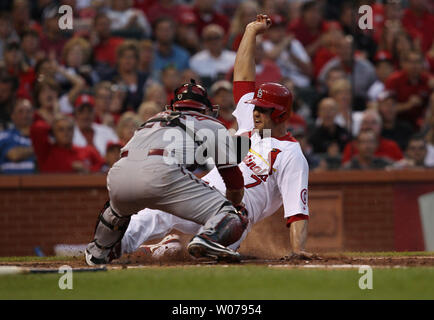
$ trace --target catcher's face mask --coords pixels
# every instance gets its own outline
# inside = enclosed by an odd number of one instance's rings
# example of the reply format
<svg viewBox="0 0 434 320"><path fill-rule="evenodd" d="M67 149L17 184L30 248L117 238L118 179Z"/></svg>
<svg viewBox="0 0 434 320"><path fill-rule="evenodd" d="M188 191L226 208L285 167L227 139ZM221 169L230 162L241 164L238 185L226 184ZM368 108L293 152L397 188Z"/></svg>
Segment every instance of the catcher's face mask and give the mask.
<svg viewBox="0 0 434 320"><path fill-rule="evenodd" d="M195 80L191 78L191 83L186 83L181 86L175 90L174 94L174 98L171 102L170 109L174 111L182 111L183 109L190 110L198 111L204 113L208 113L213 116L217 117L219 107L216 105L212 105L208 98L206 89L200 85L196 84Z"/></svg>

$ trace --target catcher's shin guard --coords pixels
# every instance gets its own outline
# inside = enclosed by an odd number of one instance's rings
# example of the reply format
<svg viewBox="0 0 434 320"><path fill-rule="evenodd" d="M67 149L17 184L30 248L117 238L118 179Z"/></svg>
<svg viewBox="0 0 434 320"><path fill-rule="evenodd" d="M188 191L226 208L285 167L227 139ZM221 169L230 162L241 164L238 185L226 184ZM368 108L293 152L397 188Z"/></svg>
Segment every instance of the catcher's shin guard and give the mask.
<svg viewBox="0 0 434 320"><path fill-rule="evenodd" d="M209 219L204 226L202 231L199 235L206 239L208 239L224 246L228 246L240 239L242 235L248 224L248 220L246 216L241 214L234 209L230 202L226 202L222 209L219 213Z"/></svg>
<svg viewBox="0 0 434 320"><path fill-rule="evenodd" d="M109 200L105 205L98 218L94 235L94 240L88 244L86 251L86 260L90 260L91 263L96 264L102 264L107 263L116 258L121 257L117 249L128 227L130 220L130 216L126 217L123 217L118 214L110 207Z"/></svg>

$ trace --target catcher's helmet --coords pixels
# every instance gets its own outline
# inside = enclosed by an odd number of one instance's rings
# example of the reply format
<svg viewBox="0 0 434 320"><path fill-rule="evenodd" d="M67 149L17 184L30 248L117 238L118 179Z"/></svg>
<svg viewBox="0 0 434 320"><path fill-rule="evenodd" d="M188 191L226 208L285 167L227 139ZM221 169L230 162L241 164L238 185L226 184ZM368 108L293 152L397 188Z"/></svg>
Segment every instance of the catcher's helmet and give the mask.
<svg viewBox="0 0 434 320"><path fill-rule="evenodd" d="M174 93L174 98L171 102L170 108L174 111L189 110L193 110L204 111L208 110L214 112L218 111L218 106L212 104L208 98L206 89L196 83L194 79L191 79L191 83L186 83L177 88Z"/></svg>
<svg viewBox="0 0 434 320"><path fill-rule="evenodd" d="M267 82L267 83L262 84L256 89L254 94L254 98L245 103L253 104L259 107L268 108L274 109L271 115L271 119L276 123L280 123L286 121L290 117L292 109L293 96L291 92L284 86L280 84L276 83Z"/></svg>

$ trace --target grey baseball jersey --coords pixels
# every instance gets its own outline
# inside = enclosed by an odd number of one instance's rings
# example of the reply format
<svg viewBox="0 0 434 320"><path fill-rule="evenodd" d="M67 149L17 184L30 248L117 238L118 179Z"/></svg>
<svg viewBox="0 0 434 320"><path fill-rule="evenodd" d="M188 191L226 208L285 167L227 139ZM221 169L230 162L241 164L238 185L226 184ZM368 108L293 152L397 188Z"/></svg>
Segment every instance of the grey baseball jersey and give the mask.
<svg viewBox="0 0 434 320"><path fill-rule="evenodd" d="M216 214L227 200L223 195L193 175L187 168L210 158L215 162L235 167L236 163L228 164L229 160L222 163L222 159L236 159L235 149L229 133L221 123L212 118L197 112L190 111L180 113L164 112L157 115L135 132L134 136L120 152L126 156L115 163L108 173L107 184L112 207L120 216L129 216L145 208L164 210L175 215L198 223L202 225L212 216ZM166 150L164 156L158 155L149 155L150 150ZM167 119L167 121L155 121L159 119Z"/></svg>

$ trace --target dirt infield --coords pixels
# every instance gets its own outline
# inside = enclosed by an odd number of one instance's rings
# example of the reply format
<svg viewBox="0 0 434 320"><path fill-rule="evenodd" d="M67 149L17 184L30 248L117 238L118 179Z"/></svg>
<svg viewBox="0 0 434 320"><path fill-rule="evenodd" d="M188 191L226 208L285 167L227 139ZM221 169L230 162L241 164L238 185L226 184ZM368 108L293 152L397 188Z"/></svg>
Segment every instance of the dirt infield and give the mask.
<svg viewBox="0 0 434 320"><path fill-rule="evenodd" d="M353 266L368 265L374 267L434 267L434 256L350 256L342 254L323 254L321 256L308 260L282 258L266 259L259 257L244 257L241 262L235 265L258 265L294 267L302 267L311 266L329 268L337 268L341 267L345 268ZM210 260L197 260L190 257L185 251L176 256L168 258L156 259L152 259L149 257L135 254L133 255L127 255L118 260L114 261L109 267L115 269L145 267L166 267L212 265L224 265L228 263L224 262L217 262ZM74 268L81 268L86 267L84 258L68 258L56 260L51 259L46 261L40 259L27 261L16 261L0 262L0 266L17 266L29 268L39 268L56 269L63 265L68 265Z"/></svg>
<svg viewBox="0 0 434 320"><path fill-rule="evenodd" d="M367 265L374 267L434 267L434 254L396 253L371 253L364 253L356 254L323 252L314 250L319 256L309 260L291 259L285 257L285 253L289 252L288 243L289 245L289 233L281 233L282 241L271 241L266 237L261 237L265 232L252 232L241 246L239 251L244 258L236 265L256 265L294 267L292 268L315 266L315 267L334 268ZM155 259L144 253L125 254L121 259L113 261L108 267L115 269L143 267L176 267L227 264L226 262L217 262L210 260L197 260L191 257L185 248L192 235L179 234L183 250L174 256ZM56 269L63 265L67 265L76 268L87 268L84 258L81 254L79 257L58 258L54 257L29 259L13 259L3 263L0 257L0 266L17 266L29 268L51 268ZM158 240L146 242L154 245Z"/></svg>

